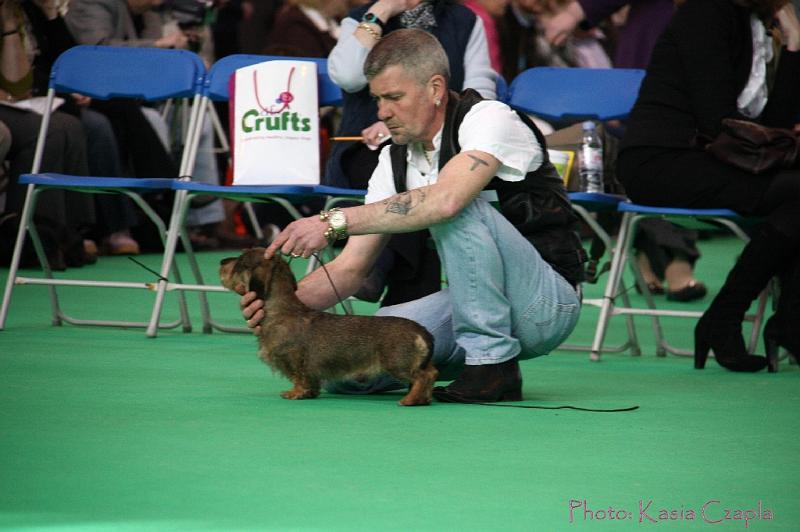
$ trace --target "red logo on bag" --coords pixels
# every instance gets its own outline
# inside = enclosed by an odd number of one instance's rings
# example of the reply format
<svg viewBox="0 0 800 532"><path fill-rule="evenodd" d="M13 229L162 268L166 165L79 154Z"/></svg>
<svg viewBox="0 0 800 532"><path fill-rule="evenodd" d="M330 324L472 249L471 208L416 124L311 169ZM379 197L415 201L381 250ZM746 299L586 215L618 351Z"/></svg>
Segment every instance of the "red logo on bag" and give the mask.
<svg viewBox="0 0 800 532"><path fill-rule="evenodd" d="M292 78L296 67L292 67L288 75L286 91L280 93L274 103L281 104L280 107L272 106L266 107L262 104L258 94L258 88L257 71L253 70L253 76L254 92L258 106L260 107L264 114L273 115L281 113L285 110L290 109L290 105L294 98L291 89Z"/></svg>
<svg viewBox="0 0 800 532"><path fill-rule="evenodd" d="M241 130L246 133L269 131L282 131L307 132L312 130L311 119L300 115L296 112L291 112L291 104L295 98L291 90L292 80L296 67L292 67L288 75L286 90L282 91L275 100L275 105L267 106L263 105L259 97L257 71L253 70L253 85L256 102L261 111L254 109L247 110L242 116L240 124Z"/></svg>

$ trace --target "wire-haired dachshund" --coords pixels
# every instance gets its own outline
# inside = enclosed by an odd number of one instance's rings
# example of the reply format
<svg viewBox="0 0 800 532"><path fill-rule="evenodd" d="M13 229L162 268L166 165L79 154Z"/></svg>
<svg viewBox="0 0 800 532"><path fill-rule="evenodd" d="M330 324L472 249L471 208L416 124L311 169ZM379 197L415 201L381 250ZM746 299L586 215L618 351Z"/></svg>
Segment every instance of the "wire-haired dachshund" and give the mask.
<svg viewBox="0 0 800 532"><path fill-rule="evenodd" d="M432 363L433 338L425 328L411 320L395 317L337 315L310 309L295 296L297 285L289 265L278 255L270 259L264 258L264 247L245 250L241 256L222 259L220 267L222 286L235 291L255 291L264 302L264 315L259 336L259 358L292 381L294 387L280 395L287 399L309 399L319 396L322 380L362 379L385 373L410 384L410 390L400 401L401 406L426 405L431 402L433 386L438 373Z"/></svg>

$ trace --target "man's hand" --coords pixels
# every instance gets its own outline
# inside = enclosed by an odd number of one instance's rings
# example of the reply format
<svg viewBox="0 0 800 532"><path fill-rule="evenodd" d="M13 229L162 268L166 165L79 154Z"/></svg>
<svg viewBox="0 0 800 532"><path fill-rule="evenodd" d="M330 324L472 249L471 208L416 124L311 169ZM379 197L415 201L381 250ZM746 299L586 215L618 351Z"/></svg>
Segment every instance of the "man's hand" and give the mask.
<svg viewBox="0 0 800 532"><path fill-rule="evenodd" d="M422 0L380 0L371 6L369 10L377 15L385 22L390 18L413 8L420 4Z"/></svg>
<svg viewBox="0 0 800 532"><path fill-rule="evenodd" d="M288 225L272 242L265 252L265 258L271 258L278 251L296 258L299 257L308 258L315 252L327 247L328 242L324 235L329 223L321 220L318 215L297 220Z"/></svg>
<svg viewBox="0 0 800 532"><path fill-rule="evenodd" d="M76 93L72 93L71 96L75 104L82 107L88 107L91 103L91 97Z"/></svg>
<svg viewBox="0 0 800 532"><path fill-rule="evenodd" d="M168 34L159 39L154 42L154 46L158 48L169 48L184 49L188 46L189 39L183 31L178 30Z"/></svg>
<svg viewBox="0 0 800 532"><path fill-rule="evenodd" d="M54 0L33 0L33 3L39 7L39 8L48 20L54 20L59 14L59 10L58 3Z"/></svg>
<svg viewBox="0 0 800 532"><path fill-rule="evenodd" d="M776 12L775 19L781 34L782 44L787 47L787 50L793 52L800 50L800 22L793 4L790 2L784 5L781 9Z"/></svg>
<svg viewBox="0 0 800 532"><path fill-rule="evenodd" d="M254 334L258 335L261 331L260 324L265 315L263 309L264 301L258 298L257 294L254 292L245 292L240 299L241 312L247 323L247 326L251 328Z"/></svg>
<svg viewBox="0 0 800 532"><path fill-rule="evenodd" d="M5 0L0 3L0 24L2 24L2 31L5 32L11 31L18 29L16 17L17 12L20 8L19 4L19 0Z"/></svg>
<svg viewBox="0 0 800 532"><path fill-rule="evenodd" d="M362 130L362 135L363 143L367 145L367 147L373 150L377 149L379 145L390 138L391 134L387 126L381 120Z"/></svg>
<svg viewBox="0 0 800 532"><path fill-rule="evenodd" d="M572 33L585 16L584 11L580 4L576 1L572 1L560 11L554 14L541 15L540 19L545 31L545 38L551 43L558 46L562 45Z"/></svg>

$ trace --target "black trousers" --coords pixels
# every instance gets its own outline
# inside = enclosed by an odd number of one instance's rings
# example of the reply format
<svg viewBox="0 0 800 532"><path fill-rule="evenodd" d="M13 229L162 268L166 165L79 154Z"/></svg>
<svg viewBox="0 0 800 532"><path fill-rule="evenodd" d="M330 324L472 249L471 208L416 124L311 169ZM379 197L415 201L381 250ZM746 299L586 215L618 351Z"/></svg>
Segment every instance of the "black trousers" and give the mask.
<svg viewBox="0 0 800 532"><path fill-rule="evenodd" d="M777 274L790 270L800 264L800 166L800 160L793 168L762 175L754 175L730 166L699 150L646 147L624 149L619 155L617 163L618 173L629 197L635 202L649 205L691 208L728 208L745 215L761 217L784 237L790 260L780 267Z"/></svg>
<svg viewBox="0 0 800 532"><path fill-rule="evenodd" d="M8 186L5 211L21 213L25 195L25 187L18 184L18 179L21 174L30 172L33 164L36 143L41 122L41 116L35 113L0 105L0 120L8 126L12 135L12 142L7 157L10 165ZM87 151L84 130L79 120L73 116L58 111L52 114L40 171L84 175L88 175ZM94 221L94 211L91 197L84 194L60 190L50 190L40 194L37 206L36 216L67 232L67 236L72 236L78 229L91 225Z"/></svg>

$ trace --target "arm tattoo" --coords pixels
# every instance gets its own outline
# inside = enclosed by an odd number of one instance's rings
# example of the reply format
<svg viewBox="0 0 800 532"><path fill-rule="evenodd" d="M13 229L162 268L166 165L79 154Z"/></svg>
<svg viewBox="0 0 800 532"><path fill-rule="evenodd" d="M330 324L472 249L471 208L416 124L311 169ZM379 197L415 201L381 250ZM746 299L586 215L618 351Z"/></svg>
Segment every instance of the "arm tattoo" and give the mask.
<svg viewBox="0 0 800 532"><path fill-rule="evenodd" d="M410 190L391 197L383 201L386 206L386 212L403 215L408 215L413 208L425 201L425 192L418 190Z"/></svg>
<svg viewBox="0 0 800 532"><path fill-rule="evenodd" d="M470 171L474 171L479 166L483 165L488 167L489 165L487 162L471 154L467 154L472 160L473 158L473 164L470 169Z"/></svg>

